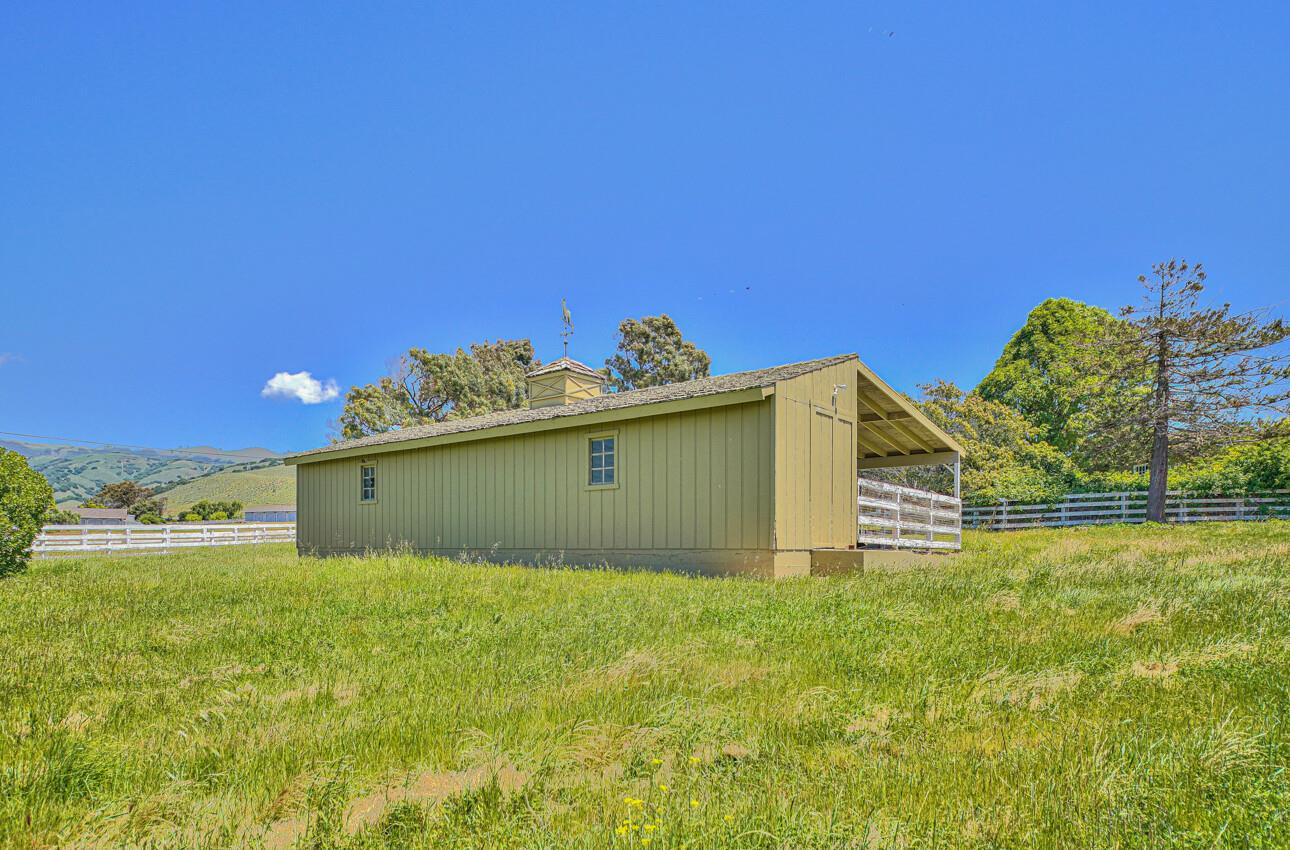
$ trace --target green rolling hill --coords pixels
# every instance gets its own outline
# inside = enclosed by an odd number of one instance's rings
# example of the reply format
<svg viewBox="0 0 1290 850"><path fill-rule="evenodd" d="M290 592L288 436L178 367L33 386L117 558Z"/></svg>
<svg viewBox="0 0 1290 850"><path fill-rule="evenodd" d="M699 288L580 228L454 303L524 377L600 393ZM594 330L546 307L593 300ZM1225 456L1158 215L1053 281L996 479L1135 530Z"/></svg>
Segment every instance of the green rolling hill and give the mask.
<svg viewBox="0 0 1290 850"><path fill-rule="evenodd" d="M237 500L248 506L260 504L296 504L296 477L294 468L283 465L280 460L272 459L262 461L225 467L179 483L158 491L158 495L165 499L167 513L178 514L196 502L203 500Z"/></svg>
<svg viewBox="0 0 1290 850"><path fill-rule="evenodd" d="M96 494L103 484L129 479L159 490L231 467L260 463L278 463L279 454L263 448L240 449L228 452L210 447L195 447L164 450L101 449L0 439L0 446L25 456L32 468L44 475L54 489L56 502L63 507L75 506Z"/></svg>

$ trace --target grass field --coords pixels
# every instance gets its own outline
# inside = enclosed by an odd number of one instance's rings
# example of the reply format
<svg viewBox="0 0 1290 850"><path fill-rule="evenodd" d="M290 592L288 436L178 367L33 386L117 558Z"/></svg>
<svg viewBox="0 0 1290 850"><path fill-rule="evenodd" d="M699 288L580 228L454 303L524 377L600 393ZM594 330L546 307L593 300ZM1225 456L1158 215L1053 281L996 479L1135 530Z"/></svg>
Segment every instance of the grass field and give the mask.
<svg viewBox="0 0 1290 850"><path fill-rule="evenodd" d="M0 845L11 847L614 847L655 848L926 847L1283 847L1290 843L1290 597L1290 523L1250 523L1029 532L967 538L968 553L937 568L774 583L611 572L502 568L404 557L299 561L288 547L204 550L180 554L37 562L28 573L0 581Z"/></svg>

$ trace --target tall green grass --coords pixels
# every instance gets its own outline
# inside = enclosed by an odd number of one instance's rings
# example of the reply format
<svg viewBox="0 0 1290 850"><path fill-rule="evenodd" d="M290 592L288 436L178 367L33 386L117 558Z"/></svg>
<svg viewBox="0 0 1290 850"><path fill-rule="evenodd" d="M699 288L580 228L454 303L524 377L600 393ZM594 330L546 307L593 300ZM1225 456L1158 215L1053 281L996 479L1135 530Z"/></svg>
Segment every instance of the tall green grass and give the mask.
<svg viewBox="0 0 1290 850"><path fill-rule="evenodd" d="M0 847L635 847L639 848L930 847L1282 847L1290 843L1287 711L1290 701L1290 523L1051 530L967 538L967 554L933 568L774 583L604 571L509 568L398 556L324 560L298 559L288 547L213 549L175 554L37 562L27 574L0 581Z"/></svg>

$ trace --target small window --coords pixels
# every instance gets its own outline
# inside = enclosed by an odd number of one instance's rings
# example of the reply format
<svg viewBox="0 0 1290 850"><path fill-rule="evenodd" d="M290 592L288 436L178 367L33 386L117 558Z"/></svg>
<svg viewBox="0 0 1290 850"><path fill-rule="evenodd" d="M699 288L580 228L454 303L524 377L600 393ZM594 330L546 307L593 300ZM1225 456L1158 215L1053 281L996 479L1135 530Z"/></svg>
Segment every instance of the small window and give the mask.
<svg viewBox="0 0 1290 850"><path fill-rule="evenodd" d="M590 439L590 468L589 485L609 485L615 483L616 468L615 437L605 436Z"/></svg>
<svg viewBox="0 0 1290 850"><path fill-rule="evenodd" d="M376 469L375 465L362 465L360 468L360 502L372 502L376 501Z"/></svg>

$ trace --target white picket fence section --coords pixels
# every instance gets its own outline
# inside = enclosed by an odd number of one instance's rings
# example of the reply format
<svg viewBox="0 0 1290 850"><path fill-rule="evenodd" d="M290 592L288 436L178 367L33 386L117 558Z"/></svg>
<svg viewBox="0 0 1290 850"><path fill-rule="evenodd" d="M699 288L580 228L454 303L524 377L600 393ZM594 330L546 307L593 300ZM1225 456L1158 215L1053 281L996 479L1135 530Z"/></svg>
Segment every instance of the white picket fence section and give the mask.
<svg viewBox="0 0 1290 850"><path fill-rule="evenodd" d="M1031 528L1145 522L1147 493L1139 491L1069 494L1052 504L1019 504L1003 501L996 505L963 507L962 512L964 526L987 530L1007 530ZM1290 517L1290 490L1276 490L1237 496L1208 496L1169 491L1166 506L1166 517L1169 522L1242 521Z"/></svg>
<svg viewBox="0 0 1290 850"><path fill-rule="evenodd" d="M194 524L185 523L170 525L130 525L114 526L92 525L52 525L44 527L34 541L33 554L40 557L97 552L151 550L165 552L177 549L209 546L240 545L296 541L296 523L256 523Z"/></svg>
<svg viewBox="0 0 1290 850"><path fill-rule="evenodd" d="M919 489L862 478L858 480L858 529L857 542L860 546L917 549L958 550L961 546L961 500L952 497Z"/></svg>

